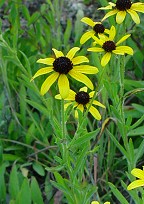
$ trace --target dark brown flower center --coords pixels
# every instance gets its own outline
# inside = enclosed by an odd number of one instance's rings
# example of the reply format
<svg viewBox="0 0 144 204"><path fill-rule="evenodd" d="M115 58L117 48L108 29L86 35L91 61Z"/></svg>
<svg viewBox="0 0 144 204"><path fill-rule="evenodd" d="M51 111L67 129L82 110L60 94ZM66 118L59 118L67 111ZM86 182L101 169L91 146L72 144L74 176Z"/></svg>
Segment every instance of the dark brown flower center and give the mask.
<svg viewBox="0 0 144 204"><path fill-rule="evenodd" d="M89 94L83 91L81 91L77 93L75 97L75 101L80 104L85 105L88 103L90 98L89 99Z"/></svg>
<svg viewBox="0 0 144 204"><path fill-rule="evenodd" d="M97 34L100 33L104 33L105 27L101 24L100 23L96 24L93 28L93 29Z"/></svg>
<svg viewBox="0 0 144 204"><path fill-rule="evenodd" d="M66 74L73 68L73 64L69 58L65 57L59 57L58 59L57 57L53 63L53 68L55 71L60 73L61 74Z"/></svg>
<svg viewBox="0 0 144 204"><path fill-rule="evenodd" d="M116 4L116 8L121 11L126 11L124 10L130 9L132 4L130 0L117 0Z"/></svg>
<svg viewBox="0 0 144 204"><path fill-rule="evenodd" d="M107 41L103 44L102 48L107 52L111 52L116 49L116 46L114 42L112 41Z"/></svg>

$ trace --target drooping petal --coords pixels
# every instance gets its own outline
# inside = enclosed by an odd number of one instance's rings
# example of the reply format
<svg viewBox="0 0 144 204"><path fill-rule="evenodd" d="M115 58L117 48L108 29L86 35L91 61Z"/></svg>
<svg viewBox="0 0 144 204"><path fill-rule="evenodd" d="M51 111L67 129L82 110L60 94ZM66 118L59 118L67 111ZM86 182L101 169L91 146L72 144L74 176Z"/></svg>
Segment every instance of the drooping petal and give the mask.
<svg viewBox="0 0 144 204"><path fill-rule="evenodd" d="M116 54L116 52L120 52L119 53L121 52L122 55L122 53L126 53L130 55L133 55L133 49L131 47L127 46L120 46L116 47L116 50L111 51Z"/></svg>
<svg viewBox="0 0 144 204"><path fill-rule="evenodd" d="M91 47L93 48L88 48L87 51L98 52L104 52L104 49L103 48L95 47Z"/></svg>
<svg viewBox="0 0 144 204"><path fill-rule="evenodd" d="M78 81L82 82L83 83L89 88L92 90L94 89L93 85L91 81L88 77L81 73L77 72L73 71L75 70L70 70L68 74L73 78L77 80Z"/></svg>
<svg viewBox="0 0 144 204"><path fill-rule="evenodd" d="M79 47L75 47L73 48L67 53L66 57L70 59L71 61L72 59L76 53L76 52L80 50L80 48Z"/></svg>
<svg viewBox="0 0 144 204"><path fill-rule="evenodd" d="M43 75L49 73L53 71L53 67L44 67L46 68L42 68L36 72L34 76L32 77L30 81L34 80L35 78L41 75Z"/></svg>
<svg viewBox="0 0 144 204"><path fill-rule="evenodd" d="M56 94L58 95L55 95L55 99L57 99L61 100L62 98L60 94Z"/></svg>
<svg viewBox="0 0 144 204"><path fill-rule="evenodd" d="M53 51L57 59L58 58L64 56L64 54L60 51L59 51L54 48L52 48Z"/></svg>
<svg viewBox="0 0 144 204"><path fill-rule="evenodd" d="M140 19L137 13L133 10L130 9L126 11L131 15L131 16L133 20L136 24L139 24L140 23Z"/></svg>
<svg viewBox="0 0 144 204"><path fill-rule="evenodd" d="M126 11L119 11L116 16L116 22L119 24L121 24L124 20L126 16Z"/></svg>
<svg viewBox="0 0 144 204"><path fill-rule="evenodd" d="M99 204L99 202L97 201L92 201L91 204Z"/></svg>
<svg viewBox="0 0 144 204"><path fill-rule="evenodd" d="M101 120L101 116L99 112L95 107L91 106L89 109L89 111L95 119L100 120ZM89 106L87 105L86 105L87 107Z"/></svg>
<svg viewBox="0 0 144 204"><path fill-rule="evenodd" d="M127 190L131 190L136 188L139 187L144 186L144 180L141 180L139 179L132 182L132 183L128 185Z"/></svg>
<svg viewBox="0 0 144 204"><path fill-rule="evenodd" d="M106 14L101 21L103 21L109 17L115 15L118 11L119 10L115 9L111 11Z"/></svg>
<svg viewBox="0 0 144 204"><path fill-rule="evenodd" d="M85 62L89 62L89 59L87 57L83 56L78 56L72 59L73 66L74 65L80 64Z"/></svg>
<svg viewBox="0 0 144 204"><path fill-rule="evenodd" d="M64 100L66 97L68 97L70 89L69 85L69 81L66 75L64 74L60 74L58 81L58 85L60 94Z"/></svg>
<svg viewBox="0 0 144 204"><path fill-rule="evenodd" d="M81 20L81 22L83 22L92 27L95 25L95 22L91 19L87 17L83 17Z"/></svg>
<svg viewBox="0 0 144 204"><path fill-rule="evenodd" d="M89 74L95 74L99 72L97 68L93 66L87 65L81 65L77 66L74 66L73 70L77 72Z"/></svg>
<svg viewBox="0 0 144 204"><path fill-rule="evenodd" d="M74 102L69 102L65 104L64 105L64 110L65 110Z"/></svg>
<svg viewBox="0 0 144 204"><path fill-rule="evenodd" d="M46 59L41 59L37 60L37 63L40 63L48 65L52 65L55 59L53 58L44 58Z"/></svg>
<svg viewBox="0 0 144 204"><path fill-rule="evenodd" d="M65 98L65 100L69 100L74 101L75 99L76 93L72 90L70 89L68 97Z"/></svg>
<svg viewBox="0 0 144 204"><path fill-rule="evenodd" d="M48 77L47 78L43 83L41 87L41 92L40 90L41 95L44 95L47 91L48 93L48 91L52 85L57 79L59 77L59 73L55 72Z"/></svg>
<svg viewBox="0 0 144 204"><path fill-rule="evenodd" d="M87 92L88 87L87 89L87 87L83 87L82 89L81 87L79 91L82 91Z"/></svg>
<svg viewBox="0 0 144 204"><path fill-rule="evenodd" d="M103 108L106 108L104 105L99 102L95 100L94 99L93 104L99 106Z"/></svg>
<svg viewBox="0 0 144 204"><path fill-rule="evenodd" d="M83 34L80 40L80 44L83 44L91 38L95 33L92 29L91 31L87 31L87 32Z"/></svg>
<svg viewBox="0 0 144 204"><path fill-rule="evenodd" d="M111 26L111 28L109 34L109 40L112 41L113 41L116 34L116 30L114 26Z"/></svg>
<svg viewBox="0 0 144 204"><path fill-rule="evenodd" d="M77 107L77 109L79 109L83 114L84 108L85 107L81 104L80 103Z"/></svg>
<svg viewBox="0 0 144 204"><path fill-rule="evenodd" d="M144 3L139 3L141 2L137 3L133 3L130 9L135 11L144 13Z"/></svg>
<svg viewBox="0 0 144 204"><path fill-rule="evenodd" d="M116 46L123 42L132 35L130 34L128 34L124 36L116 43Z"/></svg>
<svg viewBox="0 0 144 204"><path fill-rule="evenodd" d="M107 52L102 58L101 60L101 64L102 66L106 66L110 60L111 56L111 52Z"/></svg>
<svg viewBox="0 0 144 204"><path fill-rule="evenodd" d="M143 179L144 181L144 170L142 170L138 168L134 168L131 172L132 175L140 179Z"/></svg>

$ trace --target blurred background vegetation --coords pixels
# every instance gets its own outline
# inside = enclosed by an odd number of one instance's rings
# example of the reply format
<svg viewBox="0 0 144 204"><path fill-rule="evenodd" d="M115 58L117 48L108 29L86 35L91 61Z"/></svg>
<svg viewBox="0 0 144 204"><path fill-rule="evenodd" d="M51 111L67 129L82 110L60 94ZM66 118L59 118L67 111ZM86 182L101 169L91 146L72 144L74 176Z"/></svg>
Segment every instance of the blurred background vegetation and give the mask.
<svg viewBox="0 0 144 204"><path fill-rule="evenodd" d="M56 129L56 123L51 122L56 120L60 121L60 116L59 111L60 105L58 101L55 101L53 96L57 93L55 87L44 97L40 96L39 91L40 87L45 76L41 77L33 83L30 83L31 76L38 70L39 66L36 62L39 58L44 58L52 55L51 49L54 48L67 52L71 47L80 46L79 41L81 36L87 27L81 23L80 19L85 16L92 18L97 21L101 20L103 13L96 10L102 5L106 5L107 1L103 1L85 0L81 1L53 0L26 1L18 0L1 0L0 3L0 99L0 166L0 204L9 203L14 204L16 199L18 203L24 203L29 199L30 189L32 192L32 199L33 203L56 203L62 199L61 203L66 203L60 192L52 186L50 180L54 180L53 174L49 171L45 171L45 167L56 167L58 162L56 156L60 154L55 144L54 129ZM128 31L132 33L128 43L134 50L135 54L130 60L127 56L125 78L125 115L127 122L127 128L131 125L135 124L127 136L132 138L132 147L137 155L133 166L137 164L140 168L144 163L143 157L144 153L144 144L143 140L144 130L144 94L141 90L144 86L144 26L144 18L141 18L141 24L136 26L132 23ZM120 149L110 138L109 134L106 130L104 134L99 135L99 149L95 155L98 160L98 172L97 183L99 191L99 195L102 199L109 200L113 203L119 203L117 199L111 194L111 190L106 184L108 181L114 183L128 200L130 195L123 189L121 182L123 179L128 184L128 179L125 172L128 171L126 160ZM108 101L105 101L105 96L100 96L107 107L107 112L102 112L103 116L103 120L109 117L113 118L108 126L109 131L112 131L117 136L117 140L122 144L120 133L114 118L117 117L116 111L110 107L115 99L115 92L119 88L116 82L111 80L111 84L104 80L105 88L103 89L109 93ZM86 171L86 181L95 184L93 176L93 157L89 157L87 162ZM96 122L89 116L88 130L92 131L101 126L102 122ZM72 137L76 127L76 121L71 116L67 126L69 132ZM90 58L92 64L101 68L99 61L98 61L93 54ZM85 50L91 43L90 41L86 45L81 47L81 53L88 55ZM31 185L27 180L23 181L25 177L31 178ZM97 76L91 78L96 85ZM91 146L95 146L97 140L93 140ZM112 16L110 22L106 21L106 25L114 21ZM79 83L76 86L71 88L79 87ZM25 197L25 202L22 201Z"/></svg>

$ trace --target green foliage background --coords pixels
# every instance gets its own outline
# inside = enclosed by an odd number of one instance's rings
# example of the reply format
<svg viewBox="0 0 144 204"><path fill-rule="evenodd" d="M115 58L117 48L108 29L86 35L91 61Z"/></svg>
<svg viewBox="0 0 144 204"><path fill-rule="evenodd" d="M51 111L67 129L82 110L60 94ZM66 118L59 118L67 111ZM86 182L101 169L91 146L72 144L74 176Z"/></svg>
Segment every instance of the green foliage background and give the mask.
<svg viewBox="0 0 144 204"><path fill-rule="evenodd" d="M60 157L60 150L55 141L56 136L61 133L60 102L54 99L57 87L52 87L50 92L44 97L40 96L39 91L41 85L45 77L43 76L31 83L30 80L33 74L38 70L39 66L36 62L39 58L44 58L52 55L51 49L54 48L67 52L71 47L80 46L79 41L81 36L86 28L79 20L85 15L83 10L78 9L74 20L67 17L66 22L62 23L63 9L65 5L65 1L51 0L46 0L36 11L31 12L21 0L9 1L1 0L0 6L3 10L0 22L1 31L0 40L0 131L0 203L20 204L24 203L54 203L56 193L59 189L66 194L70 200L68 188L71 185L67 179L67 175L63 170L63 162ZM88 132L83 128L79 134L83 136L73 144L73 159L77 155L75 174L84 179L81 188L85 189L82 193L79 188L75 186L80 193L79 197L86 194L88 199L97 199L103 201L109 200L112 203L132 203L132 199L136 204L142 203L136 191L126 192L126 185L134 178L130 175L130 171L136 166L140 168L144 165L144 121L144 56L144 26L144 18L141 18L141 24L136 26L129 21L129 30L132 34L131 39L128 40L128 44L134 49L134 57L126 56L126 68L124 84L125 90L124 96L125 124L124 124L116 106L119 101L118 91L120 87L117 77L118 74L117 67L107 67L108 72L105 76L101 83L101 88L99 96L100 101L106 106L106 111L102 109L102 121L98 122L89 116L87 128ZM92 43L90 42L85 46L81 46L80 54L86 55L90 58L91 64L97 66L102 71L99 59L96 55L87 53L86 48ZM67 123L67 128L71 139L76 129L77 122L71 115ZM92 81L96 85L100 78L99 74L91 77ZM106 5L108 1L98 1L97 7ZM106 24L112 24L116 26L113 16ZM61 198L61 203L68 203L62 193ZM82 2L87 6L93 3L91 0ZM5 28L3 24L5 18L9 25ZM74 89L81 86L77 83L71 87ZM127 137L127 149L124 143L126 133ZM97 11L92 16L97 18ZM63 142L57 140L57 144ZM93 177L95 176L97 170L97 178ZM82 159L86 157L86 162ZM94 165L97 167L95 171ZM68 111L66 120L69 114ZM85 174L82 173L84 169Z"/></svg>

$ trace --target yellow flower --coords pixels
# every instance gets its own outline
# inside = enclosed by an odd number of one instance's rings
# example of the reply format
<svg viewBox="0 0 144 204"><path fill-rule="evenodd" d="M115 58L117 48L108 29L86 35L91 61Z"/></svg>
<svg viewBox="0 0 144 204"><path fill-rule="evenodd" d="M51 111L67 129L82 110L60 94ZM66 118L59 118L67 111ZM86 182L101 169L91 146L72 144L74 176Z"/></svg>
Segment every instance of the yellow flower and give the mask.
<svg viewBox="0 0 144 204"><path fill-rule="evenodd" d="M136 188L139 187L144 186L144 167L143 165L143 170L136 168L134 168L131 172L132 175L140 179L134 181L130 184L128 185L127 190L131 190Z"/></svg>
<svg viewBox="0 0 144 204"><path fill-rule="evenodd" d="M59 91L62 97L62 98L66 98L68 96L70 88L69 85L68 75L77 80L83 83L87 86L88 86L92 91L94 87L90 79L85 75L83 74L94 74L98 73L98 69L96 67L88 65L78 65L85 62L89 62L88 58L84 56L80 56L74 57L74 56L78 50L79 52L80 48L78 47L74 47L65 56L62 52L57 50L53 48L54 53L56 57L57 58L50 58L40 59L36 62L44 64L48 66L37 71L33 77L32 77L31 81L37 77L46 74L51 73L51 75L46 78L41 87L41 95L44 95L50 88L54 82L58 79L58 85Z"/></svg>
<svg viewBox="0 0 144 204"><path fill-rule="evenodd" d="M80 40L80 43L83 44L93 36L96 34L98 34L98 36L102 35L103 33L107 33L108 35L109 31L110 30L106 29L105 28L101 22L95 22L89 18L87 17L85 17L80 20L85 23L91 27L92 27L92 30L90 30L83 34Z"/></svg>
<svg viewBox="0 0 144 204"><path fill-rule="evenodd" d="M70 90L69 94L67 98L64 99L71 102L66 103L65 105L65 109L67 109L69 105L73 104L73 107L76 108L75 111L75 117L78 118L78 114L77 109L78 109L83 113L85 108L88 108L92 98L94 95L94 91L93 91L89 93L87 93L87 87L84 87L80 89L78 93L73 92L75 91ZM91 106L89 110L89 111L93 116L95 119L100 120L101 118L101 116L98 110L93 106ZM99 102L95 100L92 103L92 105L101 106L99 107L105 108L105 106ZM61 95L59 94L54 97L57 99L62 99Z"/></svg>
<svg viewBox="0 0 144 204"><path fill-rule="evenodd" d="M92 201L91 204L99 204L99 202L97 201ZM103 204L110 204L110 202L106 202Z"/></svg>
<svg viewBox="0 0 144 204"><path fill-rule="evenodd" d="M100 11L100 9L103 10L113 10L111 11L110 11L106 14L102 20L102 21L111 16L116 14L116 22L119 24L121 24L124 20L126 16L127 13L129 13L131 17L136 24L139 24L140 23L140 19L137 13L137 12L141 12L144 13L144 3L139 2L137 3L133 3L129 0L117 0L116 3L109 2L109 5L108 6L99 8Z"/></svg>
<svg viewBox="0 0 144 204"><path fill-rule="evenodd" d="M116 43L115 44L114 39L116 34L116 30L114 26L112 26L110 30L109 37L105 36L104 36L99 39L97 37L93 36L93 38L96 42L96 43L100 45L100 47L94 47L86 49L89 51L96 52L105 52L105 53L101 60L101 65L104 66L109 62L112 54L123 55L126 53L126 54L133 55L133 49L131 47L127 46L117 46L124 41L129 37L130 37L130 34L128 34L124 36Z"/></svg>

